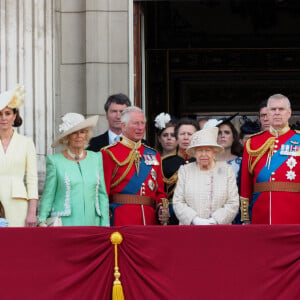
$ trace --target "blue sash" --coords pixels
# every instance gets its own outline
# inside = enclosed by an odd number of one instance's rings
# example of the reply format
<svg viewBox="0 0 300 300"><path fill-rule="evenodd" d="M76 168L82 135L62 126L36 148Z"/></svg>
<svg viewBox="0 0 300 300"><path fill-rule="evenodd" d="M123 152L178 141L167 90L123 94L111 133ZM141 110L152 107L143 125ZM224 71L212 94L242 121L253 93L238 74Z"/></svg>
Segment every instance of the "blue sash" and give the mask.
<svg viewBox="0 0 300 300"><path fill-rule="evenodd" d="M282 164L286 162L286 160L291 156L287 155L280 155L280 149L278 149L278 151L272 156L269 168L266 164L261 170L257 177L256 183L257 182L268 182L272 173L273 172L277 170ZM261 193L262 192L254 192L252 196L252 200L250 205L249 208L249 212L251 218L252 212L252 208ZM300 142L300 136L299 134L295 134L288 140L283 144L281 145L293 145L290 141L295 141Z"/></svg>
<svg viewBox="0 0 300 300"><path fill-rule="evenodd" d="M141 188L142 185L145 181L152 167L152 165L147 165L145 162L144 155L156 155L156 151L148 148L145 148L140 164L139 176L135 170L135 172L127 184L122 191L119 192L122 194L131 194L136 195Z"/></svg>

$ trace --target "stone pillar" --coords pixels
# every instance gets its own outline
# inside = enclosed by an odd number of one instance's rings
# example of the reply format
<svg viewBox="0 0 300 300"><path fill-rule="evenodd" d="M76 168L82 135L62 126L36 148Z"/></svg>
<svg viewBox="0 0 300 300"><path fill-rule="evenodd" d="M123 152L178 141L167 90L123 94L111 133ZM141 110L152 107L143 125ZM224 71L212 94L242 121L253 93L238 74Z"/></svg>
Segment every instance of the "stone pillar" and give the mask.
<svg viewBox="0 0 300 300"><path fill-rule="evenodd" d="M53 22L54 10L52 1L44 1L36 0L32 1L24 0L0 0L0 86L1 92L14 88L17 83L21 84L25 86L25 105L20 109L20 113L23 119L23 124L19 129L20 133L32 137L35 143L38 157L38 163L40 191L43 185L45 172L45 155L52 152L51 145L53 138L53 97L54 93L53 74L53 51L54 47L53 32Z"/></svg>

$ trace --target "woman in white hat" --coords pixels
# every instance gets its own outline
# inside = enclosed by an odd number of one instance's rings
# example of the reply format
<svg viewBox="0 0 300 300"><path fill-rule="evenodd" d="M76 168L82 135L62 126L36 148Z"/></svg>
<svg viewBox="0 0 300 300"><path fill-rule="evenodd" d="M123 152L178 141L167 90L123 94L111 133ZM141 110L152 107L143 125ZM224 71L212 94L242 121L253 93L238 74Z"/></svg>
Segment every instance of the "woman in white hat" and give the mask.
<svg viewBox="0 0 300 300"><path fill-rule="evenodd" d="M196 162L191 163L180 167L178 175L178 180L173 199L174 210L180 225L201 225L224 224L231 224L238 211L239 203L239 199L235 176L232 166L215 160L215 154L223 151L223 147L217 144L218 129L216 126L198 131L192 135L190 144L187 150L188 153L196 158Z"/></svg>
<svg viewBox="0 0 300 300"><path fill-rule="evenodd" d="M48 155L46 162L46 181L40 205L38 219L39 226L47 226L47 218L50 217L48 221L55 219L63 226L109 226L109 213L108 211L109 203L104 180L102 157L101 152L92 152L85 149L92 135L92 129L96 124L98 120L98 116L94 116L86 119L81 114L73 113L66 113L62 119L62 123L59 127L60 134L57 139L53 142L52 147L62 144L64 150L54 155Z"/></svg>
<svg viewBox="0 0 300 300"><path fill-rule="evenodd" d="M14 127L18 127L22 125L22 119L19 114L19 108L24 102L24 86L17 86L14 90L10 90L0 94L0 137L1 141L0 146L0 199L4 208L6 218L10 227L36 226L36 210L38 195L38 182L37 175L36 152L34 144L31 138L18 134ZM24 178L26 179L24 184Z"/></svg>

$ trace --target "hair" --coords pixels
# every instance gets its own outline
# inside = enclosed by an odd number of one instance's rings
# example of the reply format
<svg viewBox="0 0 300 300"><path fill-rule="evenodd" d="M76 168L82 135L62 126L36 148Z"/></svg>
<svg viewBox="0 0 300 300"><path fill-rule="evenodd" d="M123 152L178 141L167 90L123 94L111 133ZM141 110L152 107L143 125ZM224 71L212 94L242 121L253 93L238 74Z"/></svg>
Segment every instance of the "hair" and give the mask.
<svg viewBox="0 0 300 300"><path fill-rule="evenodd" d="M69 147L69 138L72 133L70 133L70 134L60 139L58 143L62 145L64 149L68 149ZM88 127L89 128L82 128L87 130L86 139L86 141L84 147L86 148L88 146L89 142L93 135L93 131L92 128ZM80 130L82 130L81 128Z"/></svg>
<svg viewBox="0 0 300 300"><path fill-rule="evenodd" d="M3 206L0 200L0 216L1 218L5 218L5 211Z"/></svg>
<svg viewBox="0 0 300 300"><path fill-rule="evenodd" d="M127 107L131 106L131 103L129 99L125 94L120 93L118 94L110 95L107 99L107 100L104 106L105 112L107 113L109 108L111 104L111 103L115 103L121 105L126 105Z"/></svg>
<svg viewBox="0 0 300 300"><path fill-rule="evenodd" d="M16 116L15 121L14 119L13 127L20 127L22 125L23 121L19 113L19 110L15 108L13 108L13 112Z"/></svg>
<svg viewBox="0 0 300 300"><path fill-rule="evenodd" d="M234 126L230 121L226 121L218 126L219 128L223 125L228 125L230 128L232 132L233 136L233 142L231 148L231 153L234 155L238 156L242 156L243 152L243 147L239 141L239 135L237 130Z"/></svg>
<svg viewBox="0 0 300 300"><path fill-rule="evenodd" d="M275 94L271 96L270 96L267 101L267 106L268 108L271 101L280 100L284 100L286 102L288 109L292 109L291 108L290 100L285 96L281 94Z"/></svg>
<svg viewBox="0 0 300 300"><path fill-rule="evenodd" d="M259 114L262 108L267 107L267 103L268 101L266 98L265 100L261 101L259 105Z"/></svg>
<svg viewBox="0 0 300 300"><path fill-rule="evenodd" d="M197 132L200 128L199 129L199 125L196 120L189 118L185 117L180 119L179 120L176 125L175 128L175 138L178 139L178 135L179 129L182 125L191 125L195 127L195 128Z"/></svg>
<svg viewBox="0 0 300 300"><path fill-rule="evenodd" d="M121 122L127 125L130 119L129 115L133 112L142 112L140 113L144 114L143 110L140 108L136 106L129 106L124 110L123 111L121 115ZM145 120L146 122L146 117Z"/></svg>
<svg viewBox="0 0 300 300"><path fill-rule="evenodd" d="M161 145L159 141L158 140L158 136L159 138L162 134L167 128L174 127L174 131L175 133L176 121L171 119L168 123L165 124L165 128L161 129L157 129L156 127L156 148L160 154L161 152L162 154L162 150L163 150Z"/></svg>

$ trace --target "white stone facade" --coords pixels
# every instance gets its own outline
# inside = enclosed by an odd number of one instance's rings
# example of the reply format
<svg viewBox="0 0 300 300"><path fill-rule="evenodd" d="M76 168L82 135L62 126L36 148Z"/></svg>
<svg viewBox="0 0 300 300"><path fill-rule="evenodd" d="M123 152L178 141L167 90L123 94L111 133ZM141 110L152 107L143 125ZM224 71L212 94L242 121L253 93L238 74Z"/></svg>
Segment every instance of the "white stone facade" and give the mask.
<svg viewBox="0 0 300 300"><path fill-rule="evenodd" d="M96 114L100 114L100 120L94 134L102 133L107 127L104 109L104 103L110 94L122 92L128 95L133 100L132 73L132 0L0 0L0 88L1 92L14 87L16 83L24 84L26 90L25 104L21 111L24 123L20 128L20 133L33 137L37 149L40 184L40 191L43 187L45 174L45 156L56 151L51 148L51 144L56 135L61 116L67 112L78 112L87 116Z"/></svg>

